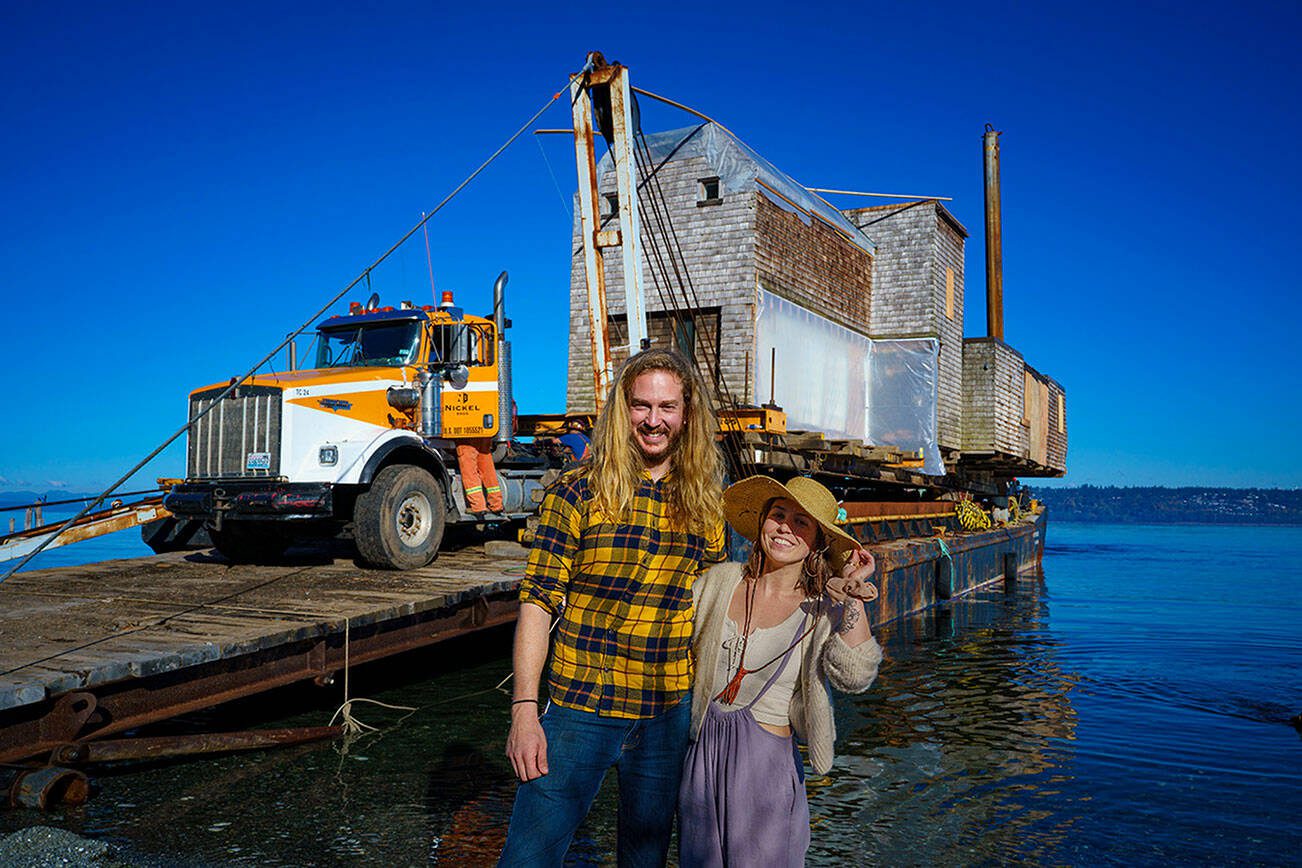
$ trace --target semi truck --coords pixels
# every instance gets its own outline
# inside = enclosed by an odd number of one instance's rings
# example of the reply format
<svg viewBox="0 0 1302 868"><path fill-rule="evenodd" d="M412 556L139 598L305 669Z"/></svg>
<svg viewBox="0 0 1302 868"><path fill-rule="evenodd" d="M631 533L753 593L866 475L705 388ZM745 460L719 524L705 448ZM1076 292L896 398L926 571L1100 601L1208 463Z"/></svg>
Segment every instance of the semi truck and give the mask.
<svg viewBox="0 0 1302 868"><path fill-rule="evenodd" d="M506 271L495 281L491 316L468 315L446 291L439 305L381 306L378 293L317 325L312 368L254 375L232 388L231 382L208 385L190 392L186 478L167 493L163 504L180 521L203 521L217 550L236 563L276 558L299 538L351 535L363 562L382 568L411 569L426 565L436 556L447 524L518 521L534 513L545 474L556 466L555 457L514 441L510 351L504 307ZM456 441L469 438L490 441L504 501L503 512L486 515L469 512L456 458Z"/></svg>

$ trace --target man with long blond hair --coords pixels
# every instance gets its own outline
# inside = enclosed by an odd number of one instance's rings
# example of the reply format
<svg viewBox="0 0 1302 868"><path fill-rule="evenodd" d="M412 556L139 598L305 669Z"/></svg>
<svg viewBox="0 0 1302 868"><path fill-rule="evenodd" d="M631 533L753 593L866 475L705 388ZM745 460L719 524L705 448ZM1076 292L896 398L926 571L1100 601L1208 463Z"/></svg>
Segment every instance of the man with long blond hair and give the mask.
<svg viewBox="0 0 1302 868"><path fill-rule="evenodd" d="M690 722L692 581L703 568L723 558L722 466L715 440L717 425L701 380L688 361L673 351L656 349L636 354L624 365L596 422L592 444L583 463L547 493L520 593L521 603L514 648L514 691L507 754L520 781L501 865L560 865L609 768L617 767L619 778L618 860L621 867L665 864ZM558 619L548 674L548 702L540 719L540 678L547 655L551 619Z"/></svg>

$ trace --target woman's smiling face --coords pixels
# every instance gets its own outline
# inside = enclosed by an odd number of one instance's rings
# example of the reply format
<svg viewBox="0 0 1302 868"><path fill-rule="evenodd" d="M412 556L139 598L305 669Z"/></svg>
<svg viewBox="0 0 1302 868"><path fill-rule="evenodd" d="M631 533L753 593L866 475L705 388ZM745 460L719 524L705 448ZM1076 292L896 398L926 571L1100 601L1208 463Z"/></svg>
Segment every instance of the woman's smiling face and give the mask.
<svg viewBox="0 0 1302 868"><path fill-rule="evenodd" d="M760 542L771 565L782 566L803 561L815 548L819 533L819 527L816 521L793 501L786 498L778 498L770 505L760 529Z"/></svg>

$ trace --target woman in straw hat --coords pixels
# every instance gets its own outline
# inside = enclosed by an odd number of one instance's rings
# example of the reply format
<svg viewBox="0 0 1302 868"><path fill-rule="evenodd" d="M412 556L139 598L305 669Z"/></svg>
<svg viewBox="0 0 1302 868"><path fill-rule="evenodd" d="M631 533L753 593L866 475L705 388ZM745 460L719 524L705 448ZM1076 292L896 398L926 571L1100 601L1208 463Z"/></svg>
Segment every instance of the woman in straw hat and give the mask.
<svg viewBox="0 0 1302 868"><path fill-rule="evenodd" d="M732 485L723 495L728 524L754 544L747 564L723 563L705 572L694 586L696 679L693 690L692 737L680 791L680 862L685 866L802 865L810 839L809 813L796 739L806 742L812 767L821 775L831 769L835 732L828 683L845 693L867 690L876 675L882 652L870 632L863 602L876 598L876 589L868 580L875 568L873 556L836 525L837 500L823 485L804 477L785 484L757 475Z"/></svg>

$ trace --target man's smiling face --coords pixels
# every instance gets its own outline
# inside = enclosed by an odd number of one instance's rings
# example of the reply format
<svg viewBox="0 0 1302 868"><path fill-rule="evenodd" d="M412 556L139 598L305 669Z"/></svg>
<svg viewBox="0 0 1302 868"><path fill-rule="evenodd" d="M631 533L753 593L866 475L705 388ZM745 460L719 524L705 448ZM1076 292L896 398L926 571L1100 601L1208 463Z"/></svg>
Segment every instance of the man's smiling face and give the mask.
<svg viewBox="0 0 1302 868"><path fill-rule="evenodd" d="M633 438L639 449L646 467L652 471L667 470L675 446L683 430L686 409L682 383L674 373L664 370L652 370L641 374L633 381L629 402L629 412Z"/></svg>

